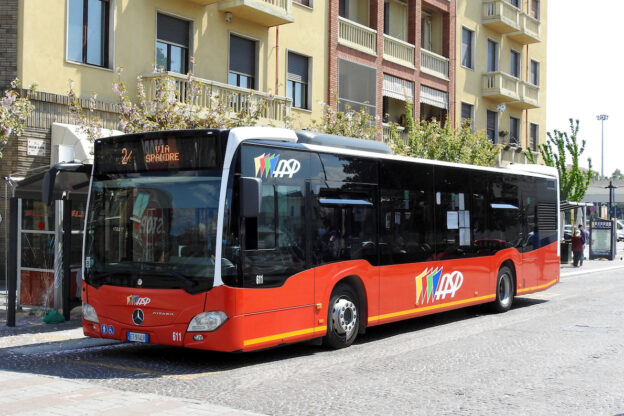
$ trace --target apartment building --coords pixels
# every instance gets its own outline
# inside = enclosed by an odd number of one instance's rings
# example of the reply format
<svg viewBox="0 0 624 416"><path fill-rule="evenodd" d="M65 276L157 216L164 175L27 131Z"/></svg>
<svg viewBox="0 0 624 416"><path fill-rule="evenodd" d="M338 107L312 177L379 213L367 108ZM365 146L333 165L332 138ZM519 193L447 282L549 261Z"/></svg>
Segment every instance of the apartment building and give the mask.
<svg viewBox="0 0 624 416"><path fill-rule="evenodd" d="M538 144L546 141L546 18L547 6L545 0L484 0L480 1L458 1L457 6L457 97L455 112L458 120L472 119L475 130L485 130L489 139L494 143L502 144L504 148L500 155L499 164L526 163L522 150L531 149L537 156Z"/></svg>
<svg viewBox="0 0 624 416"><path fill-rule="evenodd" d="M510 144L501 157L501 163L520 160L516 148L533 147L543 139L545 122L545 3L534 0L487 1L449 0L1 0L0 5L0 90L4 90L16 75L27 85L37 81L39 93L33 100L35 111L24 135L9 142L0 165L0 178L10 176L17 181L34 171L68 158L89 159L89 146L69 115L67 95L70 81L85 107L91 94L97 93L94 115L101 117L106 129L118 129L117 97L112 88L113 81L124 80L131 96L136 95L136 77L141 75L150 96L155 78L166 76L175 78L180 91L184 91L189 71L200 85L203 96L224 95L235 111L240 104L263 98L267 104L262 123L278 126L304 127L321 117L325 102L339 109L364 107L375 118L380 133L391 121L404 125L406 100L412 101L415 119L450 120L454 125L462 118L473 118L475 129L486 129L493 142ZM54 225L46 225L44 230L28 230L30 241L43 247L53 239ZM13 189L4 181L0 194L0 210L6 218L6 197ZM0 277L4 272L6 238L0 238ZM27 212L54 217L55 213L42 213L33 205ZM46 259L47 265L31 269L53 269L54 259ZM6 236L7 220L0 223L0 235Z"/></svg>

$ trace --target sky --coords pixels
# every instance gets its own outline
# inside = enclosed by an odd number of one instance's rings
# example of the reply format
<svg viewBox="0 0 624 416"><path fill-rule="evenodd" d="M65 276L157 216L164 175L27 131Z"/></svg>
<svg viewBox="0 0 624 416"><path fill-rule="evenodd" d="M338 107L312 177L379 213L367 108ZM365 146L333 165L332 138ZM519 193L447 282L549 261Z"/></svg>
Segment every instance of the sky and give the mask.
<svg viewBox="0 0 624 416"><path fill-rule="evenodd" d="M578 139L587 140L586 149L580 160L581 166L587 166L587 157L591 157L594 171L601 172L601 122L595 118L600 114L608 114L608 120L604 121L604 174L609 177L616 168L624 173L624 127L624 55L620 46L620 36L624 23L624 0L548 0L547 33L547 86L546 131L551 132L555 129L569 132L569 118L580 120Z"/></svg>

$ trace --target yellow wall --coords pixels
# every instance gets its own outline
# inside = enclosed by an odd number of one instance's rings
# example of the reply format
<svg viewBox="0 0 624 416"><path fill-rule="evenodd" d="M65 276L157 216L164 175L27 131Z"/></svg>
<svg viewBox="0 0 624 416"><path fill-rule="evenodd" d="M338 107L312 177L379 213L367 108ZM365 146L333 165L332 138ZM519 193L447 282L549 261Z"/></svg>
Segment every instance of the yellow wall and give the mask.
<svg viewBox="0 0 624 416"><path fill-rule="evenodd" d="M546 0L541 0L540 20L541 24L540 33L541 42L525 45L519 43L486 27L482 23L482 14L484 6L481 1L457 1L457 59L456 90L457 94L456 107L456 120L461 120L461 102L474 105L474 122L475 130L484 130L486 126L486 110L496 110L497 103L482 96L483 75L486 71L487 47L488 38L499 43L499 70L506 73L510 73L510 49L521 52L521 80L528 81L530 73L529 63L531 59L538 61L540 65L539 96L539 108L524 111L508 105L506 110L499 114L498 130L509 130L509 116L521 118L521 146L526 149L529 123L539 124L539 142L543 143L546 139L546 48L547 4ZM462 26L474 31L474 69L465 68L461 64L461 58ZM528 0L522 0L522 10L526 12Z"/></svg>
<svg viewBox="0 0 624 416"><path fill-rule="evenodd" d="M116 102L117 98L111 88L112 82L119 78L113 69L121 65L124 69L121 77L133 97L136 92L136 75L151 73L156 57L156 17L158 12L192 20L192 38L189 54L195 58L194 76L227 84L229 53L229 34L233 33L258 41L258 51L256 90L275 93L275 28L267 28L260 24L234 17L231 23L225 23L225 14L218 10L218 4L203 6L189 0L112 0L111 20L114 27L112 58L108 69L72 62L66 59L67 15L67 0L19 0L19 19L18 76L26 85L38 81L40 91L66 96L70 79L74 81L74 89L80 97L89 97L94 91L102 101ZM294 119L308 121L312 115L317 119L321 112L320 101L326 101L327 81L327 47L328 43L327 2L318 0L313 9L293 3L290 13L296 22L280 26L279 46L278 95L286 95L286 53L287 49L312 57L312 111L293 110Z"/></svg>

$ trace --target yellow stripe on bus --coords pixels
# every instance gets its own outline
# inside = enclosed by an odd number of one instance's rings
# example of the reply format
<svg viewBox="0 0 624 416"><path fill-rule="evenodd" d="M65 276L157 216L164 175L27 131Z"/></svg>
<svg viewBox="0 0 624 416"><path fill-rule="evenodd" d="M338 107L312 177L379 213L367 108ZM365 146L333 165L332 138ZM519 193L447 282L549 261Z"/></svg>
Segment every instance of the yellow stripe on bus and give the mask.
<svg viewBox="0 0 624 416"><path fill-rule="evenodd" d="M493 294L494 295L489 295L451 302L412 309L391 313L377 316L373 316L369 317L368 321L370 322L401 316L409 315L432 310L445 308L451 306L460 305L473 302L478 302L478 301L495 299L497 295Z"/></svg>
<svg viewBox="0 0 624 416"><path fill-rule="evenodd" d="M312 333L317 332L321 332L326 331L327 327L325 326L317 326L319 327L305 329L278 334L246 340L244 340L243 345L246 346L254 345L260 343L283 339L303 335Z"/></svg>
<svg viewBox="0 0 624 416"><path fill-rule="evenodd" d="M527 292L536 291L543 289L545 289L557 283L558 279L556 279L552 281L542 285L531 287L516 290L519 295L520 294Z"/></svg>

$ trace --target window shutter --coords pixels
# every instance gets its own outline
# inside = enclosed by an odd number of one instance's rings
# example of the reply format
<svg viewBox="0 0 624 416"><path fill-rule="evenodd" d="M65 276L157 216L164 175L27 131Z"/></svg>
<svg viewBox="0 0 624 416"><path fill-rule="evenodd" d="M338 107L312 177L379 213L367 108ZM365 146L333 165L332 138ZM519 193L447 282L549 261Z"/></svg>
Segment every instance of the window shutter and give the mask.
<svg viewBox="0 0 624 416"><path fill-rule="evenodd" d="M288 57L288 79L294 81L304 83L308 83L308 58L295 53L289 52Z"/></svg>
<svg viewBox="0 0 624 416"><path fill-rule="evenodd" d="M187 47L189 46L189 22L166 15L158 14L157 17L157 38L166 42L173 43Z"/></svg>
<svg viewBox="0 0 624 416"><path fill-rule="evenodd" d="M251 40L245 39L231 34L230 39L230 62L229 69L236 72L253 76L255 75L255 42Z"/></svg>

